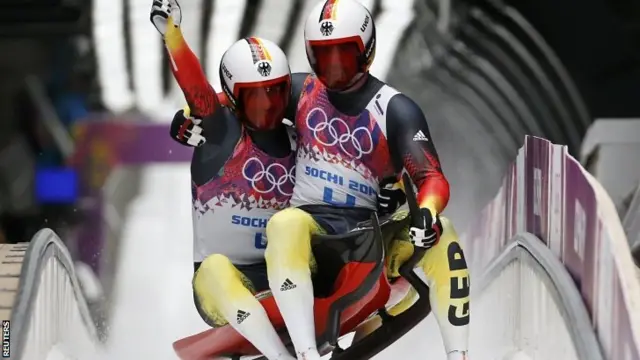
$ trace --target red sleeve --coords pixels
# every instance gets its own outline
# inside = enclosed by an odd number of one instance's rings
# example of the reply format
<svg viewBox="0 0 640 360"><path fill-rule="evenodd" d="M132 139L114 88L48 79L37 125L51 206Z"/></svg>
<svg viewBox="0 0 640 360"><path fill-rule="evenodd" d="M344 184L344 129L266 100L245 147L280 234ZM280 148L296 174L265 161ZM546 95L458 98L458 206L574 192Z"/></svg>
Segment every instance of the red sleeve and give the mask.
<svg viewBox="0 0 640 360"><path fill-rule="evenodd" d="M449 183L443 173L437 156L428 149L423 143L420 149L410 150L405 154L403 163L414 183L418 187L417 202L421 208L429 208L433 214L440 214L445 208L448 203L450 195ZM408 145L417 145L414 143L409 143ZM414 155L419 152L422 153L417 156Z"/></svg>
<svg viewBox="0 0 640 360"><path fill-rule="evenodd" d="M208 81L198 59L189 47L184 38L180 28L174 25L172 19L170 18L164 38L166 48L168 52L171 64L170 64L172 72L182 90L193 115L200 117L205 117L214 113L220 104L218 99L218 95Z"/></svg>

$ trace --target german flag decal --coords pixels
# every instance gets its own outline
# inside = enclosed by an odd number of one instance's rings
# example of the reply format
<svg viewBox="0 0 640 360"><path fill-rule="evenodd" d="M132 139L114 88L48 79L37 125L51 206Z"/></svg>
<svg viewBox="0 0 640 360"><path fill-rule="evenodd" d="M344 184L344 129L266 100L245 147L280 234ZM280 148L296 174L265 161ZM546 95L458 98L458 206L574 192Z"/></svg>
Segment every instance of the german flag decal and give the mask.
<svg viewBox="0 0 640 360"><path fill-rule="evenodd" d="M319 22L322 22L324 20L336 20L337 5L339 1L340 0L327 0L321 12Z"/></svg>
<svg viewBox="0 0 640 360"><path fill-rule="evenodd" d="M244 38L248 43L251 49L253 63L255 64L261 61L267 61L271 62L272 60L271 56L266 48L258 38L252 37Z"/></svg>

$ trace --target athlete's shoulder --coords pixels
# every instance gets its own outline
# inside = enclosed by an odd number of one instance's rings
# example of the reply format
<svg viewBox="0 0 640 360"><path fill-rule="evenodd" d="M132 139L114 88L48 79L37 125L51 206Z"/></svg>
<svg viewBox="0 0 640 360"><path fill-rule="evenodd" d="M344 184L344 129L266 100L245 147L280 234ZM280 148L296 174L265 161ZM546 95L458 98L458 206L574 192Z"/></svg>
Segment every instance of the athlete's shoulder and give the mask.
<svg viewBox="0 0 640 360"><path fill-rule="evenodd" d="M411 98L405 94L398 92L389 100L387 107L387 118L392 121L402 123L418 121L426 121L424 113L418 104Z"/></svg>

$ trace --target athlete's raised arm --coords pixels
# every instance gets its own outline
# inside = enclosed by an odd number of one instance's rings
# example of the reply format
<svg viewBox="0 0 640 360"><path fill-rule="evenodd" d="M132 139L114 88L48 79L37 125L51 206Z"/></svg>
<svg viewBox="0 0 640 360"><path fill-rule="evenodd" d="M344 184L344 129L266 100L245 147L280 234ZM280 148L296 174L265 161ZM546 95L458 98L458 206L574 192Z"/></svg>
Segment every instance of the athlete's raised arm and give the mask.
<svg viewBox="0 0 640 360"><path fill-rule="evenodd" d="M391 100L388 106L387 121L388 140L391 155L396 169L405 168L418 189L417 202L422 209L428 209L434 218L443 211L449 200L449 184L442 171L438 155L423 112L415 102L403 94L397 94Z"/></svg>
<svg viewBox="0 0 640 360"><path fill-rule="evenodd" d="M170 59L172 72L184 94L193 116L203 118L214 113L220 106L216 92L209 83L198 59L188 45L184 38L180 27L181 19L181 11L177 0L154 0L150 16L151 22L162 35Z"/></svg>

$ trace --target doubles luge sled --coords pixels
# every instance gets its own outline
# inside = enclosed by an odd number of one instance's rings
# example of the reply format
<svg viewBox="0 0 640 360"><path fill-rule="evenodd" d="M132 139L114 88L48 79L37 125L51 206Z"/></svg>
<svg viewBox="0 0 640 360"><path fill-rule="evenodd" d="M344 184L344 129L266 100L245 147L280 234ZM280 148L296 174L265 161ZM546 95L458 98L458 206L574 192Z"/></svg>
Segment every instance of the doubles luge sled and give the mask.
<svg viewBox="0 0 640 360"><path fill-rule="evenodd" d="M384 273L385 250L386 244L395 233L407 225L422 226L415 194L408 175L403 175L410 216L390 216L380 221L377 214L373 213L371 219L345 234L314 236L312 240L312 249L319 268L314 278L314 311L318 349L322 355L332 352L331 360L360 360L369 359L391 345L425 318L431 311L428 285L412 270L427 250L415 246L413 256L399 268L401 277L391 284ZM257 359L265 360L251 343L234 330L230 325L211 329L174 342L173 348L181 360L244 359L251 355L258 355ZM385 309L393 289L411 286L417 291L419 298L408 310L396 316L389 315ZM272 294L268 291L256 295L285 344L294 352L283 320ZM354 331L356 327L376 314L381 316L382 326L345 349L338 347L338 338ZM386 240L383 234L390 234Z"/></svg>

